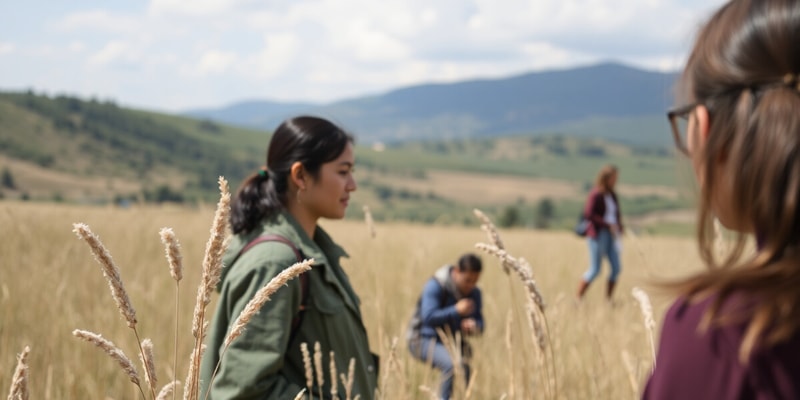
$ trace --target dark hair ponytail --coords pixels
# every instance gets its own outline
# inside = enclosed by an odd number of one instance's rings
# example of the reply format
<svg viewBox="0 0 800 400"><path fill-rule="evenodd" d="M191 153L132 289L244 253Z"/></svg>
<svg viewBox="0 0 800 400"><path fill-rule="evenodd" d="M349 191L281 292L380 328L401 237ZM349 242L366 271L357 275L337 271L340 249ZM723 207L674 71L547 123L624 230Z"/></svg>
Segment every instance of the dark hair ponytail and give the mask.
<svg viewBox="0 0 800 400"><path fill-rule="evenodd" d="M308 116L301 116L285 120L275 131L268 146L266 168L251 175L243 182L231 203L230 223L234 234L251 232L265 219L271 219L282 210L286 203L288 184L291 167L295 162L301 162L306 173L316 179L322 165L334 160L342 154L348 143L354 142L353 137L331 122L321 118Z"/></svg>

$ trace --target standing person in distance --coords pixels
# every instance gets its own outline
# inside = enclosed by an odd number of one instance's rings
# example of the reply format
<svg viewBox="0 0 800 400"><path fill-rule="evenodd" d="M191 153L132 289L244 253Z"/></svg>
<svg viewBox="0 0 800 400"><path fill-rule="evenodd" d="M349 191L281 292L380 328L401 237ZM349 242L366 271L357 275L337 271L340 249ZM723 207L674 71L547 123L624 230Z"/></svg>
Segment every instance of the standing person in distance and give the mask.
<svg viewBox="0 0 800 400"><path fill-rule="evenodd" d="M462 369L466 383L470 378L470 368L468 362L472 352L466 337L481 334L484 328L481 292L477 285L482 268L481 258L471 253L461 255L456 265L446 265L438 269L433 276L426 282L409 326L408 344L411 355L441 371L440 399L447 400L451 398L456 367L450 353L436 330L441 330L450 337L451 343L455 343L456 332L461 334L461 348L456 350L461 352Z"/></svg>
<svg viewBox="0 0 800 400"><path fill-rule="evenodd" d="M620 260L621 238L623 231L623 226L620 208L615 188L618 177L618 171L615 165L605 165L598 173L594 185L587 198L584 209L584 216L590 222L586 233L590 259L589 267L580 282L577 294L579 300L583 298L589 286L599 273L603 258L607 258L611 269L607 282L606 297L610 302L621 270Z"/></svg>
<svg viewBox="0 0 800 400"><path fill-rule="evenodd" d="M312 349L316 342L320 342L326 369L330 352L335 351L337 371L347 371L351 357L356 360L353 394L365 399L373 399L377 385L377 363L370 349L360 310L360 301L340 264L340 258L348 256L318 224L319 218L340 219L344 217L351 192L355 192L353 138L334 124L321 118L302 116L284 121L275 131L269 143L266 166L246 179L232 201L230 222L234 234L223 260L225 265L219 286L220 296L209 332L206 351L201 368L202 398L219 399L293 399L307 385L300 344L306 341ZM232 323L258 290L284 269L297 262L299 258L315 258L315 263L304 285L301 279L294 279L275 293L249 323L241 336L234 340L224 354L222 345ZM327 379L321 389L316 382L307 395L315 399L318 393L330 394L330 383ZM263 234L284 238L256 244L242 253L243 248ZM212 374L219 361L219 371L211 382Z"/></svg>
<svg viewBox="0 0 800 400"><path fill-rule="evenodd" d="M655 367L643 394L644 399L800 399L800 198L800 41L800 0L732 0L723 5L701 29L680 80L681 106L668 113L678 149L690 159L699 185L698 240L701 258L709 269L670 285L680 295L665 315ZM712 221L715 217L738 236L733 250L720 261L714 254L714 233ZM747 239L755 241L755 250L747 255L743 248Z"/></svg>

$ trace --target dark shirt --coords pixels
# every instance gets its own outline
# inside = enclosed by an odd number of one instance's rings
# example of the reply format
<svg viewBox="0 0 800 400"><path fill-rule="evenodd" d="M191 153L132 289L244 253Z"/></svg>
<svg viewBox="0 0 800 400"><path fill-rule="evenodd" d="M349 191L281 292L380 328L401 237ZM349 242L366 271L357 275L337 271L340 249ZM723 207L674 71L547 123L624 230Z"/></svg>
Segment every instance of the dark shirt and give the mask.
<svg viewBox="0 0 800 400"><path fill-rule="evenodd" d="M609 225L605 221L604 217L606 212L605 193L594 187L589 194L584 207L583 214L590 222L586 235L592 238L596 238L599 232L604 229L609 229ZM619 202L615 192L611 191L609 193L617 207L615 213L620 232L624 231Z"/></svg>
<svg viewBox="0 0 800 400"><path fill-rule="evenodd" d="M643 394L644 399L800 399L800 339L797 335L788 341L770 348L755 349L746 365L738 360L739 349L746 329L746 324L734 324L710 329L703 333L698 332L698 325L714 297L690 305L685 299L680 299L673 304L665 316L655 368ZM722 312L733 310L737 301L741 304L741 296L727 301L721 308Z"/></svg>

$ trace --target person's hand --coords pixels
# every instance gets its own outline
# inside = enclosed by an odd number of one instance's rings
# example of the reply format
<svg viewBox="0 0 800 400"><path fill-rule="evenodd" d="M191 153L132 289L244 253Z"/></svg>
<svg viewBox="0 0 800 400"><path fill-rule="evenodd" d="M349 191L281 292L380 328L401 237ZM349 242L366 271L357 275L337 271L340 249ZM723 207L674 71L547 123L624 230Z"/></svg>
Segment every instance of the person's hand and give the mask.
<svg viewBox="0 0 800 400"><path fill-rule="evenodd" d="M610 225L610 230L613 236L619 236L619 225L615 224L611 224L613 225Z"/></svg>
<svg viewBox="0 0 800 400"><path fill-rule="evenodd" d="M468 335L477 333L478 328L475 319L471 318L466 318L461 321L461 331L466 334L468 334Z"/></svg>
<svg viewBox="0 0 800 400"><path fill-rule="evenodd" d="M455 304L455 308L458 314L462 316L466 316L472 314L474 310L474 303L471 299L467 298L463 298Z"/></svg>

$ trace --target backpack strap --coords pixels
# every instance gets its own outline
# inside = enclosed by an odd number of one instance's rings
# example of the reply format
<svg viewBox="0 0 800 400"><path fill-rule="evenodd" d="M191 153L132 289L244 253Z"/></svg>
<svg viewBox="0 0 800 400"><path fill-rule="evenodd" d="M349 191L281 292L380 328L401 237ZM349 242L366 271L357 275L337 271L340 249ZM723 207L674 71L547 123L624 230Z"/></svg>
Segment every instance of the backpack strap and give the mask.
<svg viewBox="0 0 800 400"><path fill-rule="evenodd" d="M302 322L308 303L309 295L310 277L309 273L303 273L299 275L301 287L301 303L298 311L292 320L289 343L290 347ZM234 259L231 265L242 255L256 245L265 242L279 242L285 244L291 248L295 254L297 262L302 262L304 257L301 251L288 239L280 235L274 234L264 234L256 237L246 244L239 252Z"/></svg>
<svg viewBox="0 0 800 400"><path fill-rule="evenodd" d="M422 294L418 299L414 313L407 329L407 340L411 340L418 339L422 325L421 314L421 310ZM448 294L443 275L440 274L441 268L428 280L432 279L437 282L441 290L438 300L439 300L439 307L443 308L445 304ZM449 265L445 265L444 267L449 267Z"/></svg>
<svg viewBox="0 0 800 400"><path fill-rule="evenodd" d="M448 264L446 264L441 267L434 273L433 277L437 282L442 290L440 296L440 307L444 307L448 293L447 281L450 276L450 272L455 266Z"/></svg>

